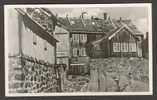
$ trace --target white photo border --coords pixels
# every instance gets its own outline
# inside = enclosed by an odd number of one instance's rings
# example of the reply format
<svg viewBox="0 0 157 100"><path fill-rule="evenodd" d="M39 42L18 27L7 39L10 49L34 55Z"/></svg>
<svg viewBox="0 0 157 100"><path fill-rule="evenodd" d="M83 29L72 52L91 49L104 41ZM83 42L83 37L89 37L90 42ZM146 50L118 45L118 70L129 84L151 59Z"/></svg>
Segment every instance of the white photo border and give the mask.
<svg viewBox="0 0 157 100"><path fill-rule="evenodd" d="M152 53L153 55L152 48L152 4L150 3L129 3L127 4L40 4L42 5L37 4L33 4L15 5L4 5L4 32L5 40L4 38L5 44L5 49L4 47L5 53L5 96L10 97L17 97L34 96L106 96L121 95L119 96L128 95L153 95L153 61L152 57L153 59ZM33 8L37 7L52 8L66 8L64 7L72 8L89 7L87 8L98 7L147 7L148 9L148 19L149 35L148 34L149 39L148 44L149 42L149 91L147 92L85 92L67 93L9 93L8 90L8 44L8 31L7 27L8 21L10 19L7 19L8 14L7 10L10 8L27 8L25 7L29 7Z"/></svg>

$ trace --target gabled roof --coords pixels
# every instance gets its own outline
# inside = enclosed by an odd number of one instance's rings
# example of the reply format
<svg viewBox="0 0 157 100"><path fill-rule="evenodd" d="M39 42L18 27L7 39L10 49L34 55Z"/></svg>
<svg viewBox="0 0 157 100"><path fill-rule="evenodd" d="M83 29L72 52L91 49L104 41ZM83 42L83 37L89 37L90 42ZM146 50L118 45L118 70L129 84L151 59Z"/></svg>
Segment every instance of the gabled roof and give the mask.
<svg viewBox="0 0 157 100"><path fill-rule="evenodd" d="M132 36L136 39L139 39L137 38L136 37L133 30L131 29L129 29L131 28L126 25L127 24L121 23L122 25L119 29L109 36L109 34L107 38L110 40L111 39L118 33L123 29L124 29L124 28L128 30Z"/></svg>
<svg viewBox="0 0 157 100"><path fill-rule="evenodd" d="M42 38L46 40L50 43L54 45L54 42L58 42L59 41L55 39L53 35L49 33L45 30L44 29L41 25L34 20L25 12L21 9L15 9L23 16L24 24L31 29L34 33L38 35Z"/></svg>
<svg viewBox="0 0 157 100"><path fill-rule="evenodd" d="M120 27L124 25L125 23L125 27L126 26L131 30L133 30L131 31L135 34L140 34L141 33L133 23L132 20L127 19L125 20L126 19L122 20L118 20L112 19L113 23L117 26L115 27Z"/></svg>
<svg viewBox="0 0 157 100"><path fill-rule="evenodd" d="M122 22L122 26L119 27L113 31L110 32L106 35L108 36L105 36L100 39L93 42L92 43L92 44L96 44L106 39L110 39L109 40L111 39L118 33L123 29L124 29L124 28L128 30L131 35L137 40L139 39L137 38L136 37L136 36L130 28L123 23Z"/></svg>
<svg viewBox="0 0 157 100"><path fill-rule="evenodd" d="M141 33L137 28L132 22L132 21L127 19L125 20L121 20L123 19L119 20L113 19L110 18L106 20L102 19L89 19L73 18L58 18L58 22L62 24L66 29L67 30L72 33L94 33L94 34L98 33L105 34L102 38L98 40L93 42L94 43L96 43L105 39L113 38L111 37L113 36L124 28L127 29L137 40L136 35L139 35L137 34Z"/></svg>

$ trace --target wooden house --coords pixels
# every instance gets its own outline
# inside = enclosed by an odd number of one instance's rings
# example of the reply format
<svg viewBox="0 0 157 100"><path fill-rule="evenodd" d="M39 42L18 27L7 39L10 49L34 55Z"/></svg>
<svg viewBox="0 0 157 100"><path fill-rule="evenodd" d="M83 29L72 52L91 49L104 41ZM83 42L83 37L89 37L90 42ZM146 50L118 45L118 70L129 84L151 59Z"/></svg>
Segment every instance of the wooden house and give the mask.
<svg viewBox="0 0 157 100"><path fill-rule="evenodd" d="M89 58L93 58L112 57L142 57L141 41L143 40L143 36L140 31L138 31L137 27L133 24L131 20L123 20L121 17L119 20L111 19L109 16L108 18L106 13L104 13L104 17L103 19L95 17L92 16L91 19L84 19L83 15L80 16L80 18L69 18L67 17L63 18L59 18L58 20L70 34L70 50L71 54L70 61L71 64L79 66L79 65L86 64L89 62Z"/></svg>
<svg viewBox="0 0 157 100"><path fill-rule="evenodd" d="M138 43L140 43L139 37L138 39L127 27L123 26L117 29L113 32L109 33L109 35L107 36L105 36L101 39L97 41L95 41L91 44L93 44L92 50L91 50L93 55L90 56L95 57L142 57L142 50L141 52L142 48L139 46L142 45Z"/></svg>
<svg viewBox="0 0 157 100"><path fill-rule="evenodd" d="M62 27L68 31L70 43L69 49L71 53L70 54L70 62L68 62L72 65L68 67L74 66L78 68L78 70L74 72L82 73L81 68L79 70L79 65L80 67L84 66L87 66L89 61L90 53L90 48L91 43L102 38L105 34L105 33L111 31L109 30L115 28L110 24L109 23L110 20L102 19L104 20L94 18L94 17L90 19L84 19L83 17L77 18L71 18L65 17L67 18L58 18L58 20ZM67 42L69 42L68 39ZM71 69L73 68L68 68ZM73 72L72 70L71 72Z"/></svg>
<svg viewBox="0 0 157 100"><path fill-rule="evenodd" d="M141 44L143 40L143 35L136 27L136 26L131 23L131 20L125 20L119 19L121 20L114 21L114 25L117 27L114 30L107 33L106 34L105 36L98 40L93 42L92 45L92 50L91 48L92 55L89 56L94 57L142 57L142 48Z"/></svg>
<svg viewBox="0 0 157 100"><path fill-rule="evenodd" d="M60 42L57 42L56 53L57 64L66 64L67 66L66 70L67 68L68 70L69 64L69 60L71 55L70 54L70 36L68 35L70 35L68 31L61 26L60 25L56 25L54 32L54 34L55 38Z"/></svg>
<svg viewBox="0 0 157 100"><path fill-rule="evenodd" d="M7 14L5 22L7 23L6 30L6 40L8 40L6 45L8 49L8 72L9 93L27 93L31 92L32 93L41 92L45 92L52 88L53 91L57 91L56 78L54 66L56 63L56 44L58 41L54 38L53 33L55 26L56 20L52 13L49 13L46 9L38 8L26 8L24 9L20 8L14 9L16 8L9 8L11 9L7 9Z"/></svg>

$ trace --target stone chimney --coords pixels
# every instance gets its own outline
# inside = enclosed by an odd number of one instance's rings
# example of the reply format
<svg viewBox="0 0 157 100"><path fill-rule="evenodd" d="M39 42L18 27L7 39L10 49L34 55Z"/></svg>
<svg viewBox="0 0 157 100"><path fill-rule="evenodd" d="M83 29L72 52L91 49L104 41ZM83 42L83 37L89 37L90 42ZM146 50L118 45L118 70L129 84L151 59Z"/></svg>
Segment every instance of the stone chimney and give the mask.
<svg viewBox="0 0 157 100"><path fill-rule="evenodd" d="M107 20L107 13L104 13L104 20Z"/></svg>
<svg viewBox="0 0 157 100"><path fill-rule="evenodd" d="M122 17L121 18L120 16L119 21L122 21Z"/></svg>

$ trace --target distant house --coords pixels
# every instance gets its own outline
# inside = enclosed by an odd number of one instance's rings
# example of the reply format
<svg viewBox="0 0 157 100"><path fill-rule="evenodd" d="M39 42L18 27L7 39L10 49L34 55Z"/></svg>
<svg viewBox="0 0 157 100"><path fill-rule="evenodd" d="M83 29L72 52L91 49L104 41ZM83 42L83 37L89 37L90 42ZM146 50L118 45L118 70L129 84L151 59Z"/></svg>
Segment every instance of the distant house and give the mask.
<svg viewBox="0 0 157 100"><path fill-rule="evenodd" d="M92 50L91 49L93 55L90 56L95 57L101 57L99 56L104 57L142 57L142 53L141 42L137 36L135 35L134 34L130 28L126 26L122 26L116 29L115 30L115 31L109 33L105 36L99 40L98 41L94 41L92 44L93 47Z"/></svg>
<svg viewBox="0 0 157 100"><path fill-rule="evenodd" d="M87 51L90 51L88 47L92 42L98 40L104 36L105 35L104 33L109 31L109 30L113 28L114 27L110 25L107 20L103 20L95 19L94 17L91 19L84 19L82 15L80 18L67 18L69 17L63 18L58 18L58 22L61 26L63 28L67 31L67 36L69 36L69 40L65 40L68 42L70 42L69 45L69 49L70 55L69 53L70 58L69 60L70 66L76 66L74 67L79 69L78 70L74 70L70 72L76 72L80 73L84 71L82 70L81 70L80 66L83 67L88 63L89 59L89 52ZM65 46L64 44L60 47L64 47ZM106 27L101 27L102 25ZM63 41L63 39L60 40ZM70 69L72 69L71 67ZM99 24L100 23L102 24Z"/></svg>
<svg viewBox="0 0 157 100"><path fill-rule="evenodd" d="M8 65L9 73L9 81L9 92L20 93L44 92L49 91L47 90L51 88L53 91L57 91L56 86L57 86L55 73L54 64L56 64L56 46L57 40L54 38L53 33L55 26L56 21L55 16L52 15L54 14L48 13L46 9L36 8L14 9L13 8L8 10L7 22L8 26L7 25L8 41L8 53L9 67Z"/></svg>
<svg viewBox="0 0 157 100"><path fill-rule="evenodd" d="M70 50L71 54L70 61L71 65L76 65L81 64L79 65L85 64L89 62L89 58L93 58L110 57L142 57L142 50L141 43L143 39L143 35L137 28L133 23L132 25L132 21L127 19L125 21L121 18L117 20L116 19L112 19L108 17L107 13L104 13L104 17L101 19L102 18L93 17L92 15L91 19L85 19L84 17L84 13L82 13L80 17L81 18L69 18L68 16L64 18L58 18L58 20L63 27L63 28L67 30L70 38Z"/></svg>
<svg viewBox="0 0 157 100"><path fill-rule="evenodd" d="M72 58L78 58L76 59L82 58L80 59L87 57L100 57L121 56L142 56L141 46L141 42L143 39L143 34L141 34L140 30L139 32L136 26L132 24L131 20L122 20L122 18L118 19L120 20L111 19L109 16L108 18L106 13L104 13L104 19L97 18L91 17L91 19L83 19L83 17L77 18L61 18L59 19L61 23L65 26L67 30L70 34L71 42L71 46Z"/></svg>
<svg viewBox="0 0 157 100"><path fill-rule="evenodd" d="M108 20L103 20L95 19L94 17L91 19L83 19L83 17L79 18L70 18L66 17L68 18L61 18L59 19L60 23L64 25L66 30L70 33L71 52L72 54L71 53L72 58L77 58L79 60L80 58L80 60L85 58L85 60L88 56L88 52L87 52L88 50L87 45L94 41L95 41L101 38L105 35L105 33L110 31L110 29L114 28L112 27L114 26L110 25ZM102 27L103 26L105 27Z"/></svg>

